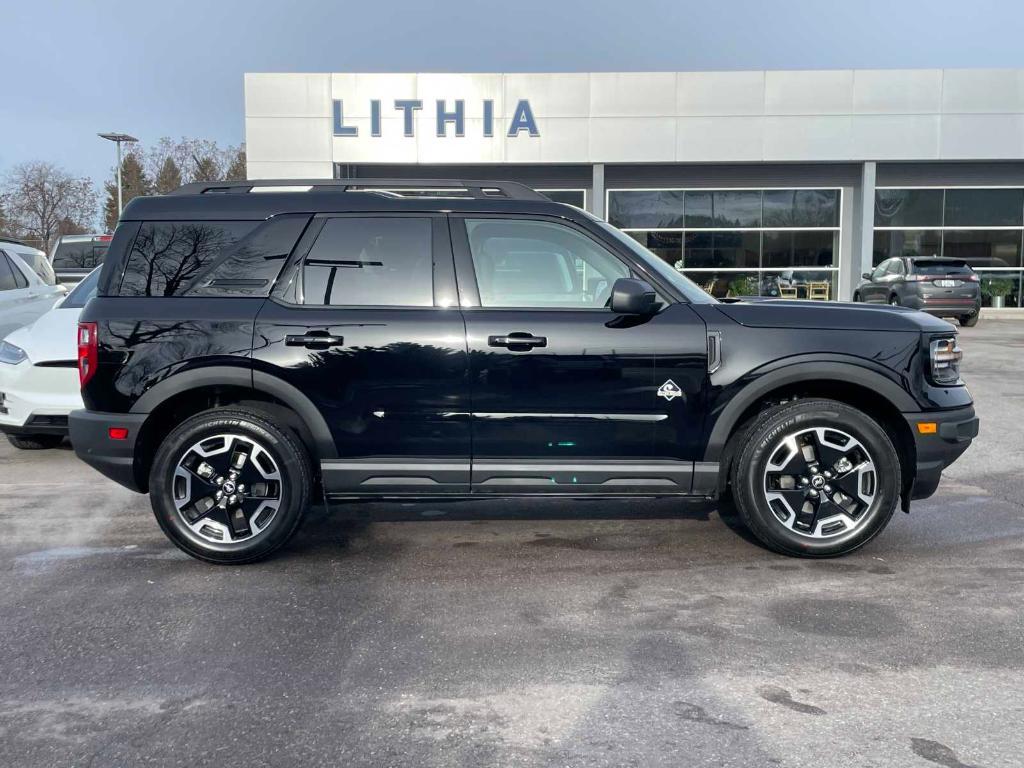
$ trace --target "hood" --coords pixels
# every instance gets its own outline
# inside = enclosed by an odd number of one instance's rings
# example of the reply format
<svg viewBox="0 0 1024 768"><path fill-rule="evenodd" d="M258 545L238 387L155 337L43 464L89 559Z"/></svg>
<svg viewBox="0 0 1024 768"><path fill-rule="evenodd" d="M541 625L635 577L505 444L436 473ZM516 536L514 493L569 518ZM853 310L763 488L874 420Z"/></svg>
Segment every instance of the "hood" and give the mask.
<svg viewBox="0 0 1024 768"><path fill-rule="evenodd" d="M77 308L62 309L58 307L47 312L31 324L11 332L6 338L8 342L25 350L32 363L66 360L73 361L77 359L77 324L81 310Z"/></svg>
<svg viewBox="0 0 1024 768"><path fill-rule="evenodd" d="M731 319L744 326L769 328L805 328L877 331L955 332L954 325L920 311L905 308L855 303L800 300L760 299L756 301L715 304L716 308Z"/></svg>

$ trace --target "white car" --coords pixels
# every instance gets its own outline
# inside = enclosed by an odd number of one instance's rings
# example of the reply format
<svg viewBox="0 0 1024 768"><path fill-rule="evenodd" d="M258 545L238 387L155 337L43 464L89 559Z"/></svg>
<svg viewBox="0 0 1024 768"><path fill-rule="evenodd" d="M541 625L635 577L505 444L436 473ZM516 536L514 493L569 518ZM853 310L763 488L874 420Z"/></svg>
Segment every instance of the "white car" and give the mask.
<svg viewBox="0 0 1024 768"><path fill-rule="evenodd" d="M97 268L83 280L56 306L30 325L16 330L0 343L0 431L6 433L11 444L20 449L56 448L68 433L68 413L83 407L77 364L77 324L82 307L95 294L99 273Z"/></svg>
<svg viewBox="0 0 1024 768"><path fill-rule="evenodd" d="M0 240L0 340L15 329L30 324L53 307L56 301L67 293L67 287L57 285L52 268L44 252L14 241Z"/></svg>

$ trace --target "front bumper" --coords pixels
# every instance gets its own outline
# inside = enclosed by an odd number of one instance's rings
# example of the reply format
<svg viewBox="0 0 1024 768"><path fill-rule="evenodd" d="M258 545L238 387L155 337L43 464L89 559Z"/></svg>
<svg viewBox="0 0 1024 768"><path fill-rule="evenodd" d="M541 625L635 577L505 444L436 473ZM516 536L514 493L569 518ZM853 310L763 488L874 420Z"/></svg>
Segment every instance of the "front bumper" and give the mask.
<svg viewBox="0 0 1024 768"><path fill-rule="evenodd" d="M82 407L77 368L43 366L24 362L17 365L0 364L0 432L13 435L58 434L64 435L68 434L67 417L72 410Z"/></svg>
<svg viewBox="0 0 1024 768"><path fill-rule="evenodd" d="M69 427L71 443L78 457L104 475L133 491L144 493L145 489L138 475L135 460L135 452L139 434L148 414L130 414L97 412L85 410L76 410L69 415ZM108 435L110 427L128 428L127 439L115 440Z"/></svg>
<svg viewBox="0 0 1024 768"><path fill-rule="evenodd" d="M940 481L942 472L965 452L979 432L979 422L972 405L948 410L904 414L914 438L916 451L916 471L914 479L904 498L904 509L911 499L922 499L933 495ZM935 429L932 433L928 426L923 433L919 425L935 424Z"/></svg>

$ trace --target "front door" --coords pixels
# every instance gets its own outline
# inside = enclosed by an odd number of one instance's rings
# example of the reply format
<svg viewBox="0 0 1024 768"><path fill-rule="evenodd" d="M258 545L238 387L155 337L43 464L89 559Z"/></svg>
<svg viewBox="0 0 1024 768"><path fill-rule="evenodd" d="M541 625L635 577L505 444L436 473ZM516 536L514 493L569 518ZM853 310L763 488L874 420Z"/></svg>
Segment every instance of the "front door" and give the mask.
<svg viewBox="0 0 1024 768"><path fill-rule="evenodd" d="M443 215L360 214L316 217L303 237L284 276L257 318L254 340L254 372L282 378L312 401L329 428L336 452L322 459L323 481L327 495L468 493L470 476L470 431L465 332L457 301L447 222Z"/></svg>
<svg viewBox="0 0 1024 768"><path fill-rule="evenodd" d="M450 217L470 358L473 422L473 489L475 493L686 493L690 490L693 457L684 445L700 431L700 402L706 359L705 326L688 307L672 306L648 319L616 316L607 307L614 280L633 274L628 263L581 228L556 218ZM682 443L665 450L659 437L670 424L682 428ZM692 346L696 354L691 358L678 354ZM673 372L658 378L671 365ZM657 365L662 356L666 369Z"/></svg>

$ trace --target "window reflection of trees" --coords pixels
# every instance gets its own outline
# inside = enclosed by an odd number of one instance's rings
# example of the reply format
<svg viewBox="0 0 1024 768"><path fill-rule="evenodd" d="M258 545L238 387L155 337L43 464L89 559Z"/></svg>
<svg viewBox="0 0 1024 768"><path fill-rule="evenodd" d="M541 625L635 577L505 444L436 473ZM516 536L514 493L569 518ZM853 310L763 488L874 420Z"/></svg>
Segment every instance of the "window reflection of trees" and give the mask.
<svg viewBox="0 0 1024 768"><path fill-rule="evenodd" d="M225 248L232 244L239 236L238 227L202 222L147 224L142 226L133 246L120 295L165 296L179 295L204 268Z"/></svg>

